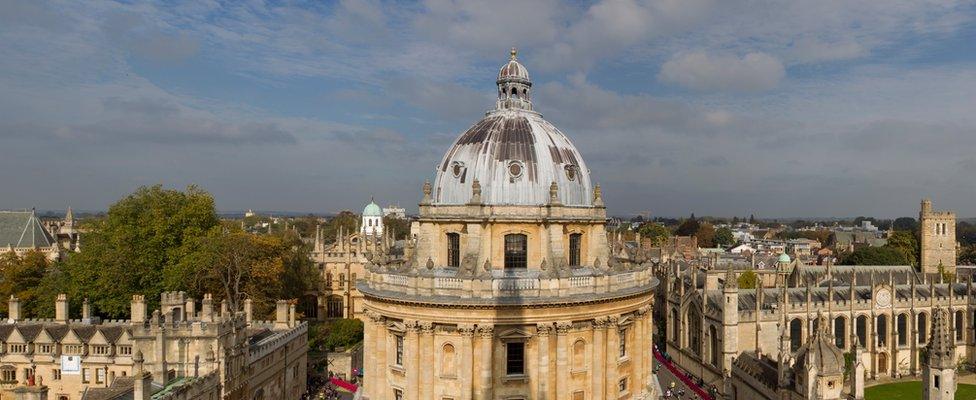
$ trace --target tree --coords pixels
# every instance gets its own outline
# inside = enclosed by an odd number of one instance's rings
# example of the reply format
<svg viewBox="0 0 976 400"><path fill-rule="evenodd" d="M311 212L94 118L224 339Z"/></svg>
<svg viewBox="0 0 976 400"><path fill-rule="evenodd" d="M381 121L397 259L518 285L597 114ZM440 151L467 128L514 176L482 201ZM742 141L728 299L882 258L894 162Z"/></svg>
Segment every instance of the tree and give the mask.
<svg viewBox="0 0 976 400"><path fill-rule="evenodd" d="M678 236L691 236L695 234L701 226L695 217L693 212L690 217L682 222L679 226L675 233Z"/></svg>
<svg viewBox="0 0 976 400"><path fill-rule="evenodd" d="M731 230L727 227L723 227L718 229L715 233L714 241L717 246L725 247L730 246L735 243L735 239L733 234Z"/></svg>
<svg viewBox="0 0 976 400"><path fill-rule="evenodd" d="M756 219L754 215L752 214L751 213L748 222L749 224L753 224L753 226L756 222Z"/></svg>
<svg viewBox="0 0 976 400"><path fill-rule="evenodd" d="M694 234L697 240L699 247L708 248L715 247L715 236L716 232L714 226L709 223L700 223L698 230Z"/></svg>
<svg viewBox="0 0 976 400"><path fill-rule="evenodd" d="M323 329L318 329L310 339L310 347L315 348L321 348L327 351L333 351L337 348L342 347L346 347L361 342L364 336L364 326L362 321L355 319L340 319L334 321L329 325Z"/></svg>
<svg viewBox="0 0 976 400"><path fill-rule="evenodd" d="M35 251L30 251L21 256L10 251L0 256L0 276L2 280L0 284L0 299L8 299L12 296L16 296L20 301L23 312L28 315L35 315L43 297L43 293L39 291L38 287L50 265L47 259L42 253ZM7 310L8 304L0 304L0 309Z"/></svg>
<svg viewBox="0 0 976 400"><path fill-rule="evenodd" d="M886 247L896 249L910 265L918 265L919 244L917 239L913 232L909 231L895 231L888 237Z"/></svg>
<svg viewBox="0 0 976 400"><path fill-rule="evenodd" d="M151 309L158 306L159 293L168 290L178 290L182 287L185 264L182 259L193 253L200 243L199 239L221 226L211 195L193 185L184 191L165 189L158 185L140 188L111 206L105 218L93 223L83 245L84 251L71 254L61 269L63 286L58 289L67 293L74 303L86 297L90 299L95 309L109 317L118 318L128 315L132 293L144 294Z"/></svg>
<svg viewBox="0 0 976 400"><path fill-rule="evenodd" d="M326 240L332 240L337 237L340 229L346 234L356 233L360 222L360 217L348 210L344 210L327 221L323 227L323 235Z"/></svg>
<svg viewBox="0 0 976 400"><path fill-rule="evenodd" d="M737 280L738 287L744 289L755 289L758 284L758 275L754 271L750 269L740 274Z"/></svg>
<svg viewBox="0 0 976 400"><path fill-rule="evenodd" d="M910 217L901 217L894 220L892 224L892 229L899 231L914 231L917 229L918 225L915 219Z"/></svg>
<svg viewBox="0 0 976 400"><path fill-rule="evenodd" d="M969 245L976 244L976 225L970 223L965 221L962 221L957 224L956 229L956 233L957 241Z"/></svg>
<svg viewBox="0 0 976 400"><path fill-rule="evenodd" d="M394 234L394 239L405 239L410 234L410 221L407 219L399 218L392 215L389 215L382 218L384 231Z"/></svg>
<svg viewBox="0 0 976 400"><path fill-rule="evenodd" d="M897 249L890 247L861 247L844 257L842 264L847 265L910 265L909 261L905 258L904 254Z"/></svg>
<svg viewBox="0 0 976 400"><path fill-rule="evenodd" d="M643 238L648 238L651 242L652 246L660 246L664 244L671 235L671 231L661 224L651 222L641 225L638 231Z"/></svg>

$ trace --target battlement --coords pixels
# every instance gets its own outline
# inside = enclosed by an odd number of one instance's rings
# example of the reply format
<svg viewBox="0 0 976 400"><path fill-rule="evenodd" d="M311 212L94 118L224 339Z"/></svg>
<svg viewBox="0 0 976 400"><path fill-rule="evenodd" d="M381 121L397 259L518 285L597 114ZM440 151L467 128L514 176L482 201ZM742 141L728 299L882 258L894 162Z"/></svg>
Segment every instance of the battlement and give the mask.
<svg viewBox="0 0 976 400"><path fill-rule="evenodd" d="M307 335L308 327L307 323L301 322L291 329L286 331L277 332L273 335L261 340L250 347L249 356L249 363L253 363L259 360L278 349L282 346L294 340L303 335ZM264 324L273 325L273 322L269 321Z"/></svg>

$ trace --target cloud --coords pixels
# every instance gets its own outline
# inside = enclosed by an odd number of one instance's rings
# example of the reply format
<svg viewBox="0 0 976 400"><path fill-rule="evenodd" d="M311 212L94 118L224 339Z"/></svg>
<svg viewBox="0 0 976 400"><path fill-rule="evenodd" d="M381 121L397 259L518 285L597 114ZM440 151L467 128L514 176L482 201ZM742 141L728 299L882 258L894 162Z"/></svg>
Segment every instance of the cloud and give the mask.
<svg viewBox="0 0 976 400"><path fill-rule="evenodd" d="M711 55L701 51L676 55L663 64L658 79L664 82L702 91L717 91L750 92L763 91L775 88L785 75L785 69L781 61L770 55L758 52L749 53L742 57L723 55Z"/></svg>
<svg viewBox="0 0 976 400"><path fill-rule="evenodd" d="M794 42L789 53L795 61L802 63L809 63L831 61L847 60L864 56L868 54L867 49L859 43L851 41L827 42L821 40L817 38L805 37Z"/></svg>

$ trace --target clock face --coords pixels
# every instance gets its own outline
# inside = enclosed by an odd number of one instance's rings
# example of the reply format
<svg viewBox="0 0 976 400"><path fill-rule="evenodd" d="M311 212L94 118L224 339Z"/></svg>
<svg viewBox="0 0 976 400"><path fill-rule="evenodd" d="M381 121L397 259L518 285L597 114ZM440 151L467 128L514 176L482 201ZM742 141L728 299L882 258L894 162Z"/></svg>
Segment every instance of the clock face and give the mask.
<svg viewBox="0 0 976 400"><path fill-rule="evenodd" d="M876 303L879 308L885 308L891 306L891 292L886 288L881 288L883 289L878 289L875 295Z"/></svg>

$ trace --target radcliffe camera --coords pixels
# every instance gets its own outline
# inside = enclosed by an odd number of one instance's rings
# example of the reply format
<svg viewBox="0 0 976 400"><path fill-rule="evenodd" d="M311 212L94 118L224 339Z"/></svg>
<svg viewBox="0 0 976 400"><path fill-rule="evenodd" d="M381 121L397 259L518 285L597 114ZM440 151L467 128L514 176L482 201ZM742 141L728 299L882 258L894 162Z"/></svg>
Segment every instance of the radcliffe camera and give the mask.
<svg viewBox="0 0 976 400"><path fill-rule="evenodd" d="M911 1L532 0L356 0L288 1L0 0L0 199L0 400L976 400L976 189L972 178L976 165L976 3Z"/></svg>

